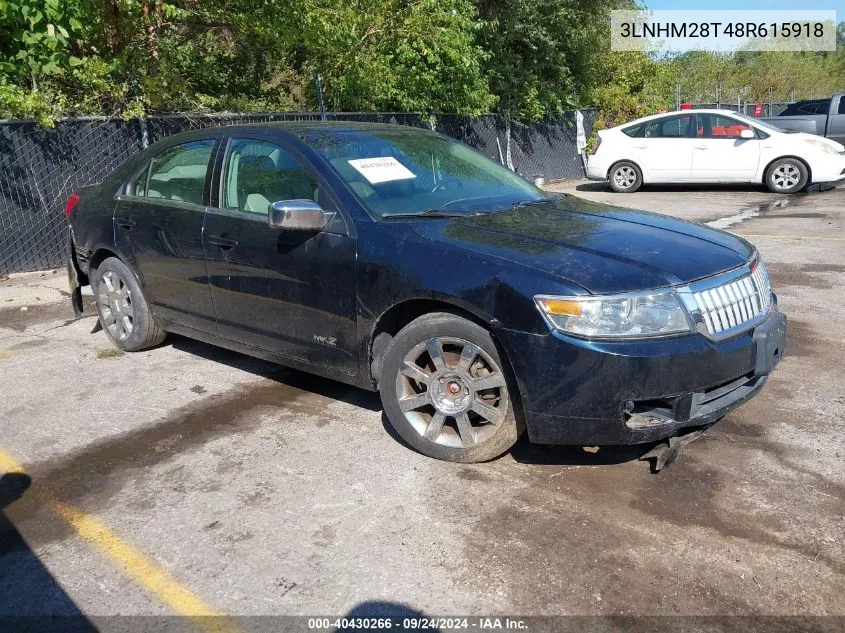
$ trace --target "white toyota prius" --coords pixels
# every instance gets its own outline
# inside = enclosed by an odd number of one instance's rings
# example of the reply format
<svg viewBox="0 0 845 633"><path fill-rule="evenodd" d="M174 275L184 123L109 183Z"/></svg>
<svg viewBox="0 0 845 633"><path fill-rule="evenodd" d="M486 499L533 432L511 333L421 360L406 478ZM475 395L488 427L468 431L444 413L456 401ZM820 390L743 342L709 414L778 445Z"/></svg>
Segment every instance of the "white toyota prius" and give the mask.
<svg viewBox="0 0 845 633"><path fill-rule="evenodd" d="M638 190L643 184L662 183L765 183L773 192L786 194L801 191L809 184L834 182L845 178L845 146L817 135L788 132L763 121L730 111L711 109L702 109L653 115L616 127L600 131L588 160L587 177L594 180L607 180L614 191L628 193Z"/></svg>

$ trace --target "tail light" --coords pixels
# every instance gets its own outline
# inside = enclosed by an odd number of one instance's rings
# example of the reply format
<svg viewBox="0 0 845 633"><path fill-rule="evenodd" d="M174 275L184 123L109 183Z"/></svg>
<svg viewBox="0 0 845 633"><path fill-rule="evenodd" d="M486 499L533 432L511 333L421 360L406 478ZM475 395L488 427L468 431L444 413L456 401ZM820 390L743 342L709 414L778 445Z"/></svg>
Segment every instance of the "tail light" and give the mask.
<svg viewBox="0 0 845 633"><path fill-rule="evenodd" d="M597 134L595 141L595 142L592 148L591 154L594 155L598 153L599 147L601 143L601 136Z"/></svg>
<svg viewBox="0 0 845 633"><path fill-rule="evenodd" d="M73 209L80 200L80 196L76 193L72 193L69 198L67 202L64 210L66 218L70 220Z"/></svg>

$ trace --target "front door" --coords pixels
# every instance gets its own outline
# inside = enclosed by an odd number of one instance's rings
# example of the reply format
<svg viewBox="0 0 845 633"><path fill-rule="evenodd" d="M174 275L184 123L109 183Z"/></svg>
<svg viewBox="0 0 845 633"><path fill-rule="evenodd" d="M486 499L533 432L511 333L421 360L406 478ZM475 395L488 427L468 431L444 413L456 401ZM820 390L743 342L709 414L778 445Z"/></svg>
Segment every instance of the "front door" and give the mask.
<svg viewBox="0 0 845 633"><path fill-rule="evenodd" d="M125 193L118 198L114 218L116 244L122 255L128 259L140 277L146 298L157 317L206 332L215 333L216 329L202 242L202 233L205 211L204 200L215 139L205 139L168 147L150 161L130 182Z"/></svg>
<svg viewBox="0 0 845 633"><path fill-rule="evenodd" d="M749 125L732 117L708 113L698 113L693 155L692 177L696 180L714 182L747 182L755 179L760 159L760 139L756 137L749 139L741 138L742 130L753 130Z"/></svg>
<svg viewBox="0 0 845 633"><path fill-rule="evenodd" d="M330 193L321 186L311 170L285 146L257 138L233 138L229 142L223 161L218 207L209 209L204 228L204 247L219 336L320 366L329 366L350 374L357 372L356 265L356 242ZM269 227L268 208L272 202L292 199L314 199L327 211L335 211L335 216L323 231L315 233Z"/></svg>

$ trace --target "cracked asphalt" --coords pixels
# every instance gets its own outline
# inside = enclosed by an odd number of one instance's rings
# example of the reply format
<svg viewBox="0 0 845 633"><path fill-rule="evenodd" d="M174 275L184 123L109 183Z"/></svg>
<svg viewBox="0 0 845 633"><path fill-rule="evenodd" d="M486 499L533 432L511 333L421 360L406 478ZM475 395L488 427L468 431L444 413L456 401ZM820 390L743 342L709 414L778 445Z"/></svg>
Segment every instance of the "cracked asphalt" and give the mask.
<svg viewBox="0 0 845 633"><path fill-rule="evenodd" d="M166 615L174 609L50 508L58 500L99 521L216 612L233 615L286 614L345 614L372 603L398 604L426 614L613 615L845 615L845 318L845 187L781 199L759 188L647 188L634 195L616 195L600 184L580 182L553 187L583 197L722 225L755 243L766 260L781 307L789 317L789 351L761 395L725 418L657 476L638 459L649 447L583 449L520 444L506 456L488 464L460 465L432 461L404 447L386 424L376 395L173 335L153 351L115 355L91 316L73 321L63 273L19 276L0 282L0 448L23 464L20 489L3 492L0 528L7 538L0 554L0 615L81 613L90 618L122 614Z"/></svg>

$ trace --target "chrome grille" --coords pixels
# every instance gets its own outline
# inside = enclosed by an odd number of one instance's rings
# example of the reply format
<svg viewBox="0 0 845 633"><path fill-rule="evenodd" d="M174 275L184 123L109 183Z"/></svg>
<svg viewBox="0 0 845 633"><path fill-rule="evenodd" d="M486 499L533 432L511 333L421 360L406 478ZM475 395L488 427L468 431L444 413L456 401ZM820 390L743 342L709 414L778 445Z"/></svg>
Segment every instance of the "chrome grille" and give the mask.
<svg viewBox="0 0 845 633"><path fill-rule="evenodd" d="M699 290L693 293L696 302L709 333L715 335L737 328L754 320L759 316L766 313L771 306L771 289L766 269L762 261L758 260L757 265L753 266L749 274L713 287Z"/></svg>

